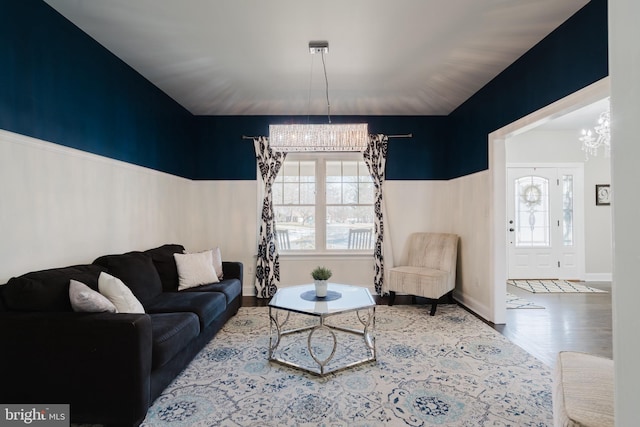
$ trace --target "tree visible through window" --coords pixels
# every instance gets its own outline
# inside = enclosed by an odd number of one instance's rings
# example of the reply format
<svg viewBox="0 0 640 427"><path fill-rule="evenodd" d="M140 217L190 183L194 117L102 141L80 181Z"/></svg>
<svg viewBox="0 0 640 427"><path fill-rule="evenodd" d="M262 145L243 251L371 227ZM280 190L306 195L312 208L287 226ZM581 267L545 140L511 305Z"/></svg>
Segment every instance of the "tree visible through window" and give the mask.
<svg viewBox="0 0 640 427"><path fill-rule="evenodd" d="M368 169L358 153L321 154L289 155L273 185L272 191L278 244L281 251L370 251L373 247L374 238L373 231L374 212L373 208L374 188Z"/></svg>

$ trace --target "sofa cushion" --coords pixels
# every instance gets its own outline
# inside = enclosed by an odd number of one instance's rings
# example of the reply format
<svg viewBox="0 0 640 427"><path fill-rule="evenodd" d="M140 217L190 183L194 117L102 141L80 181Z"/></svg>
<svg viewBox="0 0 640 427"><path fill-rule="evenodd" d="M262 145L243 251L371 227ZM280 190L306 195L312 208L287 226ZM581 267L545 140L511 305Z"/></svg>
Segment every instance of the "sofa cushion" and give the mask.
<svg viewBox="0 0 640 427"><path fill-rule="evenodd" d="M78 265L67 267L31 272L18 277L11 278L4 287L3 292L4 302L8 311L30 311L49 312L72 311L69 295L69 284L71 279L82 282L94 290L98 290L98 276L104 270L100 265Z"/></svg>
<svg viewBox="0 0 640 427"><path fill-rule="evenodd" d="M165 364L169 361L199 335L200 329L198 317L193 313L182 312L180 313L159 313L150 315L152 326L152 369L155 369Z"/></svg>
<svg viewBox="0 0 640 427"><path fill-rule="evenodd" d="M150 256L142 252L135 251L117 255L108 255L100 257L94 261L94 264L100 265L106 268L109 274L118 278L125 284L142 303L156 296L162 292L162 284L160 278L153 262Z"/></svg>
<svg viewBox="0 0 640 427"><path fill-rule="evenodd" d="M8 310L5 303L4 302L4 289L7 287L3 285L1 286L0 287L0 312L5 312Z"/></svg>
<svg viewBox="0 0 640 427"><path fill-rule="evenodd" d="M153 262L160 277L162 284L163 291L168 292L176 292L178 289L178 275L176 263L174 257L174 253L183 253L185 249L184 246L176 244L167 244L162 246L145 251L145 253L151 257Z"/></svg>
<svg viewBox="0 0 640 427"><path fill-rule="evenodd" d="M236 279L227 279L221 281L217 283L208 284L199 286L195 288L191 288L180 291L181 293L186 292L220 292L224 294L226 298L226 303L228 304L242 293L242 288L240 280Z"/></svg>
<svg viewBox="0 0 640 427"><path fill-rule="evenodd" d="M223 314L226 308L226 299L224 294L216 292L180 292L163 293L148 301L145 307L147 313L159 313L188 312L195 313L199 319L201 329L204 329L212 323L219 315Z"/></svg>

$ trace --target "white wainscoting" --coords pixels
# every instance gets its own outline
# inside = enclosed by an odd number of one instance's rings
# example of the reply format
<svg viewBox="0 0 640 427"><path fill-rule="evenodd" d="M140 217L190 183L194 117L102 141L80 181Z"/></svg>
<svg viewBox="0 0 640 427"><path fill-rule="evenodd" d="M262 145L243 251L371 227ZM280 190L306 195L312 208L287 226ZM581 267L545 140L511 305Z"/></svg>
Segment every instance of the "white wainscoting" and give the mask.
<svg viewBox="0 0 640 427"><path fill-rule="evenodd" d="M146 249L168 242L180 242L188 231L193 216L191 182L185 179L5 131L0 131L0 248L0 283L4 283L11 277L35 270L92 262L96 257L104 254Z"/></svg>
<svg viewBox="0 0 640 427"><path fill-rule="evenodd" d="M456 299L475 312L486 319L492 320L495 285L491 282L490 273L491 257L490 244L490 188L488 171L483 171L474 174L459 178L450 181L451 186L450 191L452 202L449 210L452 223L452 231L460 236L459 248L457 288L454 294ZM506 293L506 282L504 285Z"/></svg>

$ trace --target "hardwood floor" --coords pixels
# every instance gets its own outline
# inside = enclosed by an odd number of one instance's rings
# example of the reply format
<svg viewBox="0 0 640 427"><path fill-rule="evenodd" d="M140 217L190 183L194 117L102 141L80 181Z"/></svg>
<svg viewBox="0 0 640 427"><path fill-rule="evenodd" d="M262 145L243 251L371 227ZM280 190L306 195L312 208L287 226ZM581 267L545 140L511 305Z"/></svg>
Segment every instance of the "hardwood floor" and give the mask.
<svg viewBox="0 0 640 427"><path fill-rule="evenodd" d="M558 352L565 350L580 351L611 358L612 354L611 282L589 282L589 286L608 291L605 293L531 293L509 285L507 291L544 307L544 309L507 309L507 323L503 325L488 324L550 367L554 368ZM268 300L244 296L243 306L267 306ZM397 296L394 304L411 304L411 296ZM377 304L387 304L388 298L375 296ZM419 297L417 303L425 303Z"/></svg>
<svg viewBox="0 0 640 427"><path fill-rule="evenodd" d="M497 325L494 328L552 368L555 364L558 352L563 350L582 351L609 358L613 357L612 346L612 327L611 282L589 282L588 286L608 291L605 293L531 293L509 285L507 291L546 308L544 309L515 309L507 310L507 324Z"/></svg>

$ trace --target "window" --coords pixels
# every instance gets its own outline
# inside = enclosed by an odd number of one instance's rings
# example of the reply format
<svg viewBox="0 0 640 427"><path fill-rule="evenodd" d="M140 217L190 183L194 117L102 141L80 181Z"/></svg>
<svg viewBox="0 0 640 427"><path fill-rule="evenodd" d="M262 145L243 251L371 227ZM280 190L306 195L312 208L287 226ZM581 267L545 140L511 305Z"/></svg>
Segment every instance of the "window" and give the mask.
<svg viewBox="0 0 640 427"><path fill-rule="evenodd" d="M281 252L312 251L316 252L347 251L371 251L373 247L374 189L373 183L367 167L359 153L316 153L312 154L289 154L282 167L274 183L272 190L278 245Z"/></svg>
<svg viewBox="0 0 640 427"><path fill-rule="evenodd" d="M515 181L516 242L515 243L516 247L549 247L551 243L550 236L551 231L549 199L549 180L546 178L532 175L519 178Z"/></svg>

